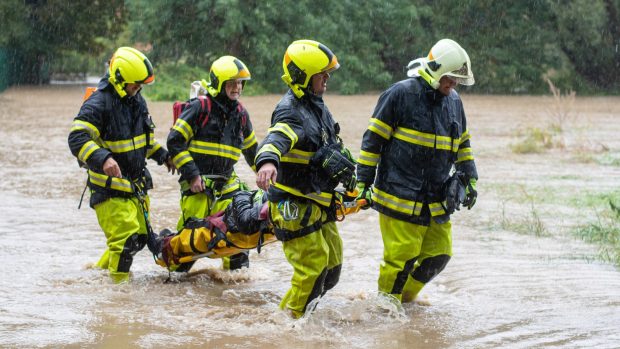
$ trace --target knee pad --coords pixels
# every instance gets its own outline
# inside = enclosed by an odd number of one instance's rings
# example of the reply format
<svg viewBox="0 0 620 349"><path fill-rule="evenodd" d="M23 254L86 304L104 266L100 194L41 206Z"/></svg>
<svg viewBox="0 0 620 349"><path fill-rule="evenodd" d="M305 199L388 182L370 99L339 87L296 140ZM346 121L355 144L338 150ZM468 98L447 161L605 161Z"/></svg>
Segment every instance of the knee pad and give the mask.
<svg viewBox="0 0 620 349"><path fill-rule="evenodd" d="M428 283L442 271L445 267L449 261L451 257L448 255L440 255L432 257L426 258L420 265L420 266L415 269L411 275L416 280L423 283Z"/></svg>
<svg viewBox="0 0 620 349"><path fill-rule="evenodd" d="M413 270L417 257L415 257L405 262L403 270L399 271L395 278L391 293L392 294L401 294L406 283L407 279L409 275Z"/></svg>
<svg viewBox="0 0 620 349"><path fill-rule="evenodd" d="M147 234L132 234L126 241L120 256L118 265L117 270L119 272L129 272L129 270L133 261L133 256L138 252L143 249L146 244L147 240Z"/></svg>
<svg viewBox="0 0 620 349"><path fill-rule="evenodd" d="M325 268L321 273L314 283L313 288L306 301L303 312L304 311L305 312L309 309L306 309L309 303L313 300L320 296L324 295L324 291L325 279L327 275L327 268ZM312 311L315 309L310 309L308 310Z"/></svg>
<svg viewBox="0 0 620 349"><path fill-rule="evenodd" d="M322 296L329 290L331 289L338 283L341 272L342 265L338 265L333 268L328 270L325 279L323 289Z"/></svg>

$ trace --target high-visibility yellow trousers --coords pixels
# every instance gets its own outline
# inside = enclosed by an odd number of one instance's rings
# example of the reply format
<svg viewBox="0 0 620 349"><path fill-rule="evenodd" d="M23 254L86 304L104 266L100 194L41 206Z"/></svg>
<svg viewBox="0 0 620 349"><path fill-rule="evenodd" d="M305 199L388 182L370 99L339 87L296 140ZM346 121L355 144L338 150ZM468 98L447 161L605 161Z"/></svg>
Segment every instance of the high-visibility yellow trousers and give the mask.
<svg viewBox="0 0 620 349"><path fill-rule="evenodd" d="M287 212L281 211L282 205L273 202L269 202L270 214L276 236L282 243L284 254L294 270L291 282L291 287L281 301L280 308L289 309L295 317L301 317L307 310L308 304L313 300L323 295L337 284L340 274L342 262L342 241L334 221L327 222L327 213L318 204L305 200L288 199L288 205ZM296 212L292 216L290 212Z"/></svg>
<svg viewBox="0 0 620 349"><path fill-rule="evenodd" d="M141 205L137 198L130 198L114 197L98 204L94 207L99 224L104 232L107 240L107 248L97 263L97 266L103 269L108 269L110 276L114 282L118 283L127 281L129 277L129 271L133 261L133 256L145 246L147 233L144 217ZM148 211L149 203L149 198L147 195L144 200Z"/></svg>
<svg viewBox="0 0 620 349"><path fill-rule="evenodd" d="M445 268L452 254L451 221L439 224L432 219L429 226L418 225L387 216L379 212L379 221L384 247L383 261L380 265L380 270L378 282L378 288L380 292L390 294L403 302L413 301L422 288Z"/></svg>

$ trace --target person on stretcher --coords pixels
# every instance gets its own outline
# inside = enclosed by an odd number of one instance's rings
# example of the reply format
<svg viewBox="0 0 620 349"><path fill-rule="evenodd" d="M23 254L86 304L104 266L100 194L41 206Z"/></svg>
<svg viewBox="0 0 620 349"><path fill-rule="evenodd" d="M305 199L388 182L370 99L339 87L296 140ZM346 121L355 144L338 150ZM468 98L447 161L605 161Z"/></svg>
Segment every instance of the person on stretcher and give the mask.
<svg viewBox="0 0 620 349"><path fill-rule="evenodd" d="M204 257L213 258L221 258L254 248L260 253L261 247L276 240L272 225L268 220L269 215L266 195L261 189L252 191L240 191L234 194L232 201L226 209L204 219L194 219L188 220L181 231L174 233L167 229L162 230L158 239L158 251L156 259L157 264L171 271L183 272L188 271L196 260ZM345 215L358 212L364 204L356 200L357 193L340 191L335 197L332 207L337 220L341 221ZM286 202L282 202L282 209L295 210L294 206L289 206Z"/></svg>

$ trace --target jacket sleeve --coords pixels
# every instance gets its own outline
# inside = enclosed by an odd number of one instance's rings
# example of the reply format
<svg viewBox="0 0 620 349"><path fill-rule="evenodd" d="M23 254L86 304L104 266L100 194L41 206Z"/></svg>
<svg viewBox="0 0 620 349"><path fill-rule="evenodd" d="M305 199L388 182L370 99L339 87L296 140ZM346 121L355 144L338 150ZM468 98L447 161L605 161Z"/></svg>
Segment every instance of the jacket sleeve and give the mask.
<svg viewBox="0 0 620 349"><path fill-rule="evenodd" d="M381 94L378 101L372 116L369 121L368 127L363 136L360 152L357 162L357 177L358 181L366 184L373 184L376 174L376 168L378 164L383 150L385 146L390 140L396 125L396 117L397 119L396 108L399 104L397 91L393 87Z"/></svg>
<svg viewBox="0 0 620 349"><path fill-rule="evenodd" d="M457 159L455 164L456 170L460 171L464 173L471 178L478 179L478 175L471 146L471 137L469 131L467 127L467 123L464 111L461 103L459 103L460 111L462 118L462 123L464 131L460 136L460 140L457 155Z"/></svg>
<svg viewBox="0 0 620 349"><path fill-rule="evenodd" d="M257 142L254 130L248 112L244 108L243 112L246 120L245 126L242 130L242 132L244 139L242 146L242 152L246 161L251 168L256 172L255 160L257 149Z"/></svg>
<svg viewBox="0 0 620 349"><path fill-rule="evenodd" d="M188 145L197 130L197 120L200 114L202 108L200 100L196 99L189 104L181 114L171 129L167 139L167 145L168 151L176 168L177 168L184 178L190 179L201 174L188 150Z"/></svg>
<svg viewBox="0 0 620 349"><path fill-rule="evenodd" d="M167 150L156 140L153 132L150 133L151 144L151 148L147 150L147 158L156 161L158 165L162 165L166 160L169 154Z"/></svg>
<svg viewBox="0 0 620 349"><path fill-rule="evenodd" d="M257 171L265 162L272 162L278 168L281 157L292 149L298 141L304 139L305 135L300 117L298 117L292 108L283 108L275 110L272 119L272 124L265 139L260 143L255 160L255 164Z"/></svg>
<svg viewBox="0 0 620 349"><path fill-rule="evenodd" d="M77 116L74 118L68 138L68 142L71 152L80 162L86 164L89 168L102 173L103 162L112 155L106 146L101 136L101 132L104 128L104 123L105 103L104 98L99 92L95 92L91 97L84 102Z"/></svg>
<svg viewBox="0 0 620 349"><path fill-rule="evenodd" d="M141 96L141 102L144 108L149 130L149 140L150 144L146 154L147 158L156 161L158 165L162 165L167 159L169 154L165 147L162 146L157 140L154 133L155 125L153 122L145 102Z"/></svg>

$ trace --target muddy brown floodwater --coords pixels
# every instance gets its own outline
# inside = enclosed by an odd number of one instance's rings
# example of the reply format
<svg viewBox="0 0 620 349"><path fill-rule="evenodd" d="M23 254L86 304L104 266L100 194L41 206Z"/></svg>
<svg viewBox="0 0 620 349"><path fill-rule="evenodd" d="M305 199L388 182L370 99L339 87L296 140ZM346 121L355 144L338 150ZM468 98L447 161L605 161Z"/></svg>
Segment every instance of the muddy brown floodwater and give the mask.
<svg viewBox="0 0 620 349"><path fill-rule="evenodd" d="M278 310L278 302L288 288L292 272L278 243L265 247L261 254L251 252L251 267L241 272L221 272L219 260L200 260L191 276L179 276L166 285L167 272L155 264L146 248L135 259L131 284L111 285L105 272L86 268L98 259L106 244L93 211L87 206L76 209L86 178L69 151L66 140L72 120L81 105L83 87L14 87L0 94L0 266L0 347L95 348L401 348L620 348L620 273L614 266L596 261L597 248L572 237L570 228L595 219L595 212L574 203L582 195L600 195L619 190L620 167L582 160L604 149L613 154L620 152L620 98L577 98L572 108L575 118L565 121L564 147L529 156L511 152L517 130L544 126L554 102L550 97L513 97L463 96L480 176L478 204L470 211L459 211L453 218L454 256L444 272L428 285L421 296L431 305L409 304L400 309L376 297L376 283L382 248L376 212L369 210L349 217L339 225L344 244L344 264L340 283L322 299L313 315L295 323ZM325 96L326 102L340 123L345 141L357 155L361 137L378 96ZM154 229L175 226L179 197L176 179L150 162L156 188L151 192ZM251 115L259 140L265 135L272 109L280 96L242 97ZM148 103L157 125L156 136L163 144L171 123L171 103ZM242 162L236 167L242 178L255 188L253 172ZM528 232L528 217L535 214L546 233Z"/></svg>

